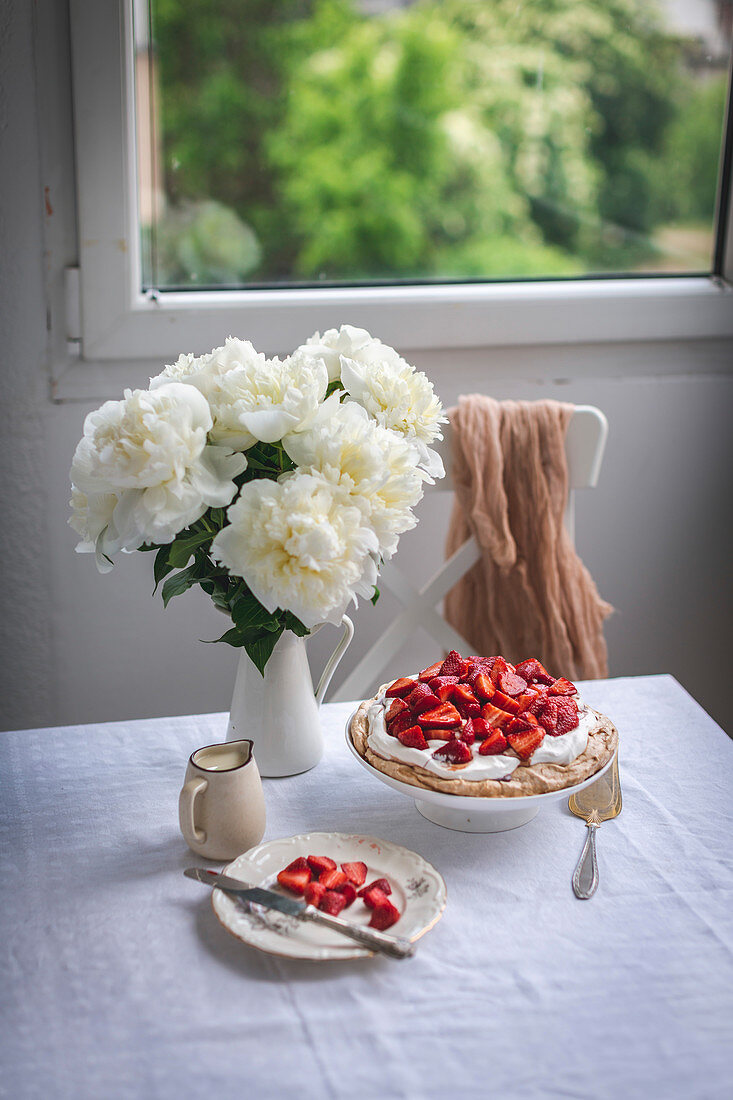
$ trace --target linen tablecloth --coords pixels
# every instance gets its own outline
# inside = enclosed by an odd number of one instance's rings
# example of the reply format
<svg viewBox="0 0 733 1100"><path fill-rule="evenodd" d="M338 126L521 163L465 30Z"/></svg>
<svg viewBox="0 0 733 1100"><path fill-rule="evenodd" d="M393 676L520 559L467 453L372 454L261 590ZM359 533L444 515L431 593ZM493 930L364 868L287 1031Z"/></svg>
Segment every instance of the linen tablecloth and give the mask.
<svg viewBox="0 0 733 1100"><path fill-rule="evenodd" d="M597 834L601 883L594 899L581 903L571 892L571 875L585 837L585 827L559 800L516 831L483 835L452 832L425 821L410 800L368 776L345 748L343 729L351 704L323 707L327 749L321 765L303 776L264 781L268 818L265 839L320 830L373 834L413 848L434 864L447 880L448 902L442 920L421 941L415 958L400 963L378 958L322 963L286 960L262 954L232 938L214 918L208 892L180 873L194 861L177 830L177 798L191 750L224 738L227 716L219 714L1 734L0 837L2 841L0 1096L11 1098L182 1098L208 1096L275 1097L730 1097L733 1093L733 744L671 676L595 681L582 686L584 699L613 718L619 729L624 812Z"/></svg>

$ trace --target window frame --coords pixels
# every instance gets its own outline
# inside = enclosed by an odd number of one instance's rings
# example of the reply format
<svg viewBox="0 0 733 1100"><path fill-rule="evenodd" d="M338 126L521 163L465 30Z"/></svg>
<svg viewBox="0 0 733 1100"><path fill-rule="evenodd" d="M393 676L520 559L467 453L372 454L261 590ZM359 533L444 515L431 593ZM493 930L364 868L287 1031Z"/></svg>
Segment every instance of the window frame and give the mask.
<svg viewBox="0 0 733 1100"><path fill-rule="evenodd" d="M220 343L230 332L247 338L266 354L291 349L315 331L348 322L378 333L383 340L402 349L452 349L501 346L733 338L733 217L726 216L731 206L730 117L727 122L728 137L718 191L718 250L721 271L708 276L645 276L539 281L196 291L148 293L141 292L134 132L132 0L70 0L79 259L79 334L82 360L95 361L140 359L169 361L184 350L200 352Z"/></svg>

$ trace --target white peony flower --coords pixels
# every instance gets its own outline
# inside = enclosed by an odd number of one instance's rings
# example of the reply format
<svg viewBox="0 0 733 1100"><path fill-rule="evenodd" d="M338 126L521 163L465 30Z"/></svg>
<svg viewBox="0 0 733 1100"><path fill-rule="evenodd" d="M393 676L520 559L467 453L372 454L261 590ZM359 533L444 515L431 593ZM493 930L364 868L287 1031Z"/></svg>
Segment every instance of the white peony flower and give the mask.
<svg viewBox="0 0 733 1100"><path fill-rule="evenodd" d="M419 469L417 448L403 437L377 423L356 403L332 405L327 416L325 404L311 429L284 438L283 445L292 461L309 472L317 472L348 494L351 502L359 508L377 536L380 556L386 560L396 552L399 535L417 524L412 510L423 496L423 484L428 475Z"/></svg>
<svg viewBox="0 0 733 1100"><path fill-rule="evenodd" d="M126 391L123 401L109 401L86 418L83 437L76 450L71 470L73 515L70 522L82 536L78 551L96 550L98 563L120 550L134 550L146 542L167 543L181 530L197 520L210 507L226 507L238 489L233 479L246 468L246 457L207 443L207 433L212 423L206 399L193 387L169 382L151 391Z"/></svg>
<svg viewBox="0 0 733 1100"><path fill-rule="evenodd" d="M251 343L230 336L223 346L195 360L182 362L185 357L151 381L151 387L157 387L172 371L183 381L197 388L207 399L214 422L209 437L212 442L225 444L235 450L246 450L258 441L273 443L310 422L325 395L328 384L328 371L320 356L296 353L282 361L276 358L269 360L255 350Z"/></svg>
<svg viewBox="0 0 733 1100"><path fill-rule="evenodd" d="M334 328L325 331L322 337L317 330L297 351L321 357L324 361L328 370L329 382L341 380L341 355L354 359L359 359L359 353L374 343L379 343L366 330L343 324L338 330Z"/></svg>
<svg viewBox="0 0 733 1100"><path fill-rule="evenodd" d="M251 481L244 486L238 499L228 510L229 525L219 532L212 544L211 555L233 574L242 577L256 597L268 611L289 610L310 628L323 621L338 623L347 605L358 594L371 596L376 580L376 567L372 556L379 550L376 536L364 523L362 511L351 504L347 495L320 475L298 470L281 476L276 482L264 479Z"/></svg>
<svg viewBox="0 0 733 1100"><path fill-rule="evenodd" d="M442 406L425 374L414 369L391 348L374 341L371 345L362 349L357 359L341 357L341 380L350 398L362 405L371 416L385 427L400 433L415 443L419 451L421 467L432 477L444 477L443 463L438 453L430 448L429 444L442 437L440 425L447 420L442 414Z"/></svg>

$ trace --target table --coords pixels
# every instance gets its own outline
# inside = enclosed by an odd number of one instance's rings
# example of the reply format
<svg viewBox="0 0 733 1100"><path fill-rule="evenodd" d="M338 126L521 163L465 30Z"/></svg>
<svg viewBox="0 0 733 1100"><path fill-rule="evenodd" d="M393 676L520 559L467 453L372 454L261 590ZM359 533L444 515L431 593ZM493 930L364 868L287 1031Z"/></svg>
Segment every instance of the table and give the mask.
<svg viewBox="0 0 733 1100"><path fill-rule="evenodd" d="M430 860L448 880L448 905L412 960L367 959L314 964L263 955L235 940L217 923L205 890L180 873L194 861L177 830L177 799L188 755L195 747L224 739L225 714L2 733L0 820L2 852L0 1039L0 1097L178 1100L206 1096L341 1098L730 1097L733 1093L733 743L669 675L590 682L582 686L584 699L611 716L619 727L624 812L598 833L601 884L594 899L581 903L571 894L571 874L584 840L585 826L557 801L517 831L486 835L451 833L421 818L410 800L369 777L348 752L342 735L350 704L323 707L328 752L320 765L306 775L264 782L269 819L265 839L318 830L373 834L409 846Z"/></svg>

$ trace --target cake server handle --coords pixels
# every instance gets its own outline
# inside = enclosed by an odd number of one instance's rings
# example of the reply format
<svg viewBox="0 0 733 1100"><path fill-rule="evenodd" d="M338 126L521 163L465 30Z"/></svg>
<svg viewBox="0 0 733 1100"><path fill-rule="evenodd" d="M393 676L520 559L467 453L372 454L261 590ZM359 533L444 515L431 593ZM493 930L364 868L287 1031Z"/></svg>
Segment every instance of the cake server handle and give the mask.
<svg viewBox="0 0 733 1100"><path fill-rule="evenodd" d="M601 826L599 822L587 821L587 835L582 852L572 878L572 884L575 895L582 900L586 900L593 896L598 886L599 880L595 841L596 830Z"/></svg>

